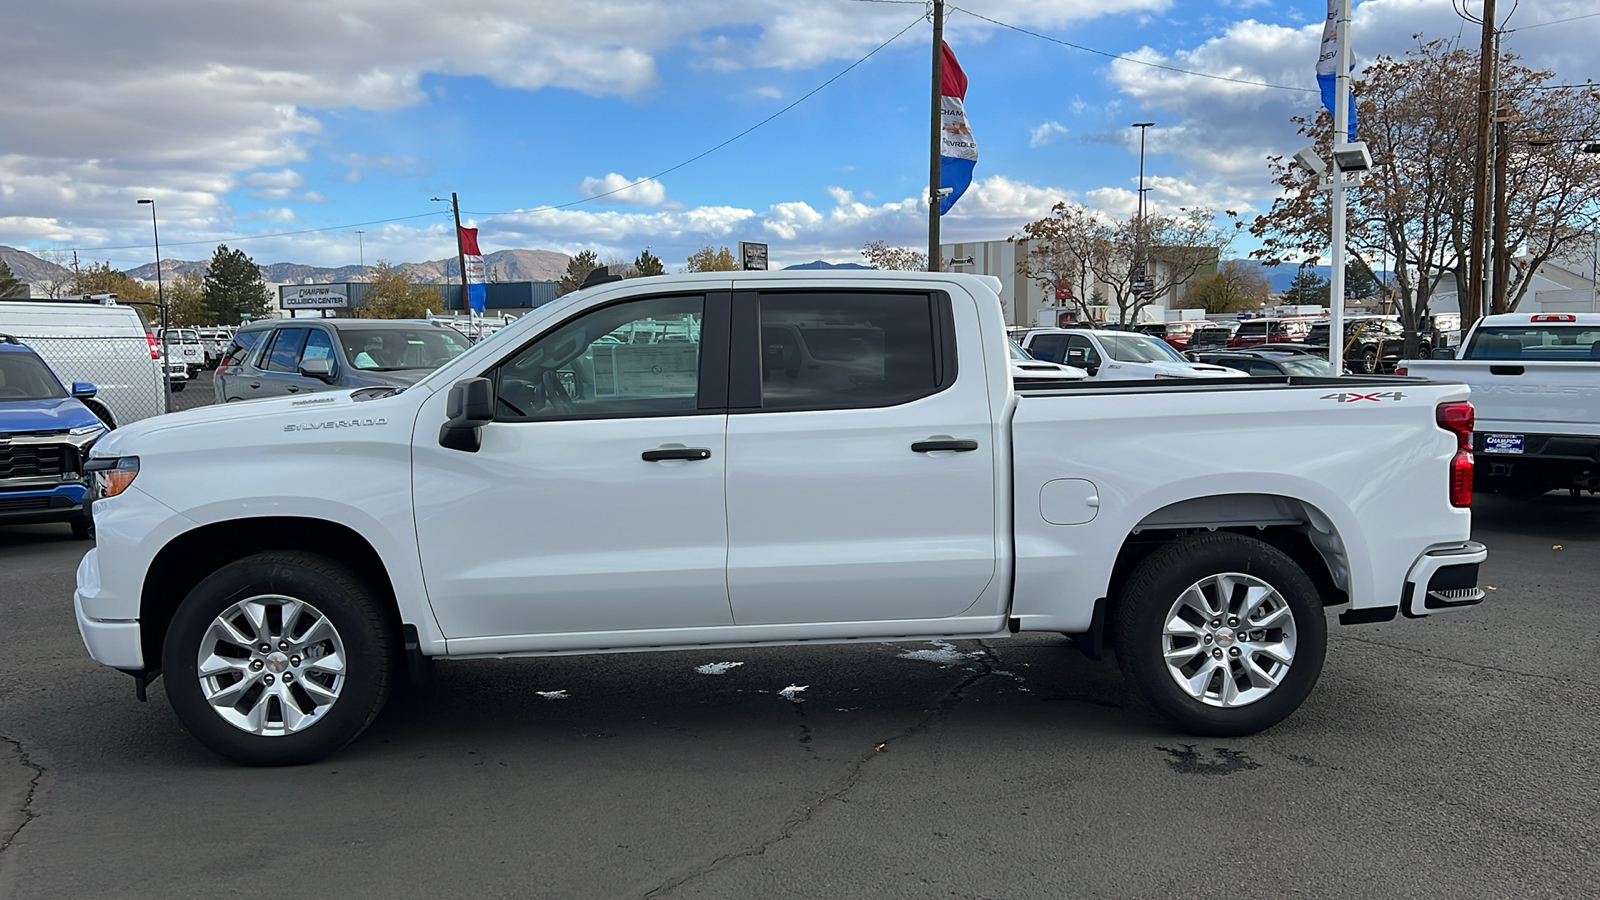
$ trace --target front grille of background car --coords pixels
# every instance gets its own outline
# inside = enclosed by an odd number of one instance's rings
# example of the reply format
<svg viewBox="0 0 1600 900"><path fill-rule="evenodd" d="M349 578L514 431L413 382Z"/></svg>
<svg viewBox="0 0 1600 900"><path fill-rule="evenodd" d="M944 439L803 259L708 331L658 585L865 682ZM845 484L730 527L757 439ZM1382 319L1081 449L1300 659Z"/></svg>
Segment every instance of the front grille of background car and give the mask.
<svg viewBox="0 0 1600 900"><path fill-rule="evenodd" d="M32 497L28 498L6 499L0 498L0 512L22 511L44 509L50 509L51 497Z"/></svg>
<svg viewBox="0 0 1600 900"><path fill-rule="evenodd" d="M77 452L68 445L56 444L12 444L7 446L0 446L0 479L27 478L57 476L76 470Z"/></svg>

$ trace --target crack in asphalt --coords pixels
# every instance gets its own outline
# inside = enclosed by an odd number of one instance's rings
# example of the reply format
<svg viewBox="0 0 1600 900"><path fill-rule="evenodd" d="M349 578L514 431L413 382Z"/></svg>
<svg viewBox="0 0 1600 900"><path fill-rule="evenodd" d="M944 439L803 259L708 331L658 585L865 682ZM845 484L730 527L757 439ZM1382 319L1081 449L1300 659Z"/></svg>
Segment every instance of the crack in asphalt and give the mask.
<svg viewBox="0 0 1600 900"><path fill-rule="evenodd" d="M18 811L22 815L22 820L17 827L0 839L0 854L7 850L25 827L39 816L33 811L32 805L38 785L45 771L43 767L33 762L19 741L0 734L0 741L13 748L20 764L33 772L28 784L22 803Z"/></svg>
<svg viewBox="0 0 1600 900"><path fill-rule="evenodd" d="M927 732L936 724L944 721L965 698L968 691L992 675L995 652L982 641L976 641L983 653L969 657L979 668L943 693L936 705L919 720L897 734L873 743L872 748L855 759L820 792L809 798L787 816L774 833L740 849L719 856L683 874L671 878L644 892L643 898L655 898L674 891L688 883L709 876L737 860L764 855L767 850L793 837L797 831L809 823L820 808L832 802L841 802L862 780L869 762L890 745ZM803 725L802 744L809 744L812 735L808 726Z"/></svg>
<svg viewBox="0 0 1600 900"><path fill-rule="evenodd" d="M1434 654L1411 647L1349 635L1342 635L1341 639L1374 646L1411 653L1428 660L1453 664L1468 668L1532 679L1555 681L1568 685L1576 683L1594 687L1600 687L1600 683L1577 679L1567 676L1554 676L1503 667L1470 662L1443 655Z"/></svg>

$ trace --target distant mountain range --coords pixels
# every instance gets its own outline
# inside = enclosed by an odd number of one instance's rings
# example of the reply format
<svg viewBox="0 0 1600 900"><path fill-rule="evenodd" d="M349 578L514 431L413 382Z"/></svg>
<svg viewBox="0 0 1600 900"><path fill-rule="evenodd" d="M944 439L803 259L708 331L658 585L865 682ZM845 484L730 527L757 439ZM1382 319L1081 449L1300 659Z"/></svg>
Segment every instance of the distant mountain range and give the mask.
<svg viewBox="0 0 1600 900"><path fill-rule="evenodd" d="M486 270L491 281L539 281L558 280L564 275L570 256L545 250L511 249L485 255ZM280 262L259 266L266 281L275 284L310 284L370 281L372 267L351 266L321 267L289 262ZM16 248L0 245L0 257L21 281L41 282L70 275L67 269ZM418 263L402 263L396 266L414 282L454 281L460 278L458 260L454 257ZM160 263L161 278L170 279L191 270L204 274L209 260L162 259ZM130 276L145 281L156 280L156 263L150 263L127 271ZM87 264L93 258L90 252L83 257Z"/></svg>
<svg viewBox="0 0 1600 900"><path fill-rule="evenodd" d="M1262 265L1263 272L1268 275L1273 293L1280 293L1289 289L1300 269L1299 265L1285 263L1274 266ZM1332 266L1323 265L1308 267L1324 280L1331 278ZM1380 280L1392 279L1392 273L1384 271L1374 272Z"/></svg>

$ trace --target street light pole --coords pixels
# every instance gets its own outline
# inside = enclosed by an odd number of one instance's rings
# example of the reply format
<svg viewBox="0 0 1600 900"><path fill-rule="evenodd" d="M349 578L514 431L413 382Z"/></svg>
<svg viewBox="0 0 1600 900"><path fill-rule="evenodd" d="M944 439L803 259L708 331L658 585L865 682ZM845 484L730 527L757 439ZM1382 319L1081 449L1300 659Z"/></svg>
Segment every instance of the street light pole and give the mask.
<svg viewBox="0 0 1600 900"><path fill-rule="evenodd" d="M364 238L363 240L364 231L357 230L358 240L358 257L360 264L360 268L364 271Z"/></svg>
<svg viewBox="0 0 1600 900"><path fill-rule="evenodd" d="M160 371L163 387L165 412L172 412L172 397L170 377L167 370L169 363L169 334L168 309L164 299L163 281L160 265L159 240L156 210L156 201L152 199L139 199L138 204L150 204L152 215L152 226L158 286L158 306L162 329Z"/></svg>
<svg viewBox="0 0 1600 900"><path fill-rule="evenodd" d="M1145 239L1145 203L1146 189L1144 185L1145 163L1145 140L1147 128L1154 126L1155 122L1138 122L1131 126L1140 129L1138 199L1135 226L1135 240L1134 261L1135 271L1133 280L1137 281L1138 287L1134 294L1136 301L1134 309L1138 309L1137 302L1146 291L1149 283L1144 243ZM1126 314L1119 310L1119 323L1124 320Z"/></svg>
<svg viewBox="0 0 1600 900"><path fill-rule="evenodd" d="M1332 181L1330 195L1331 217L1329 300L1329 362L1332 375L1337 377L1343 374L1345 337L1344 330L1346 209L1345 180L1337 151L1340 146L1349 142L1350 102L1350 69L1352 64L1351 21L1351 0L1341 0L1336 20L1337 50L1333 137Z"/></svg>
<svg viewBox="0 0 1600 900"><path fill-rule="evenodd" d="M927 272L940 272L942 259L940 221L941 181L942 93L942 56L944 21L944 0L932 0L931 16L933 25L930 124L929 211Z"/></svg>
<svg viewBox="0 0 1600 900"><path fill-rule="evenodd" d="M1133 123L1132 127L1138 128L1140 132L1139 174L1138 189L1138 217L1142 225L1145 212L1145 188L1144 184L1145 164L1145 144L1146 128L1155 126L1155 122Z"/></svg>

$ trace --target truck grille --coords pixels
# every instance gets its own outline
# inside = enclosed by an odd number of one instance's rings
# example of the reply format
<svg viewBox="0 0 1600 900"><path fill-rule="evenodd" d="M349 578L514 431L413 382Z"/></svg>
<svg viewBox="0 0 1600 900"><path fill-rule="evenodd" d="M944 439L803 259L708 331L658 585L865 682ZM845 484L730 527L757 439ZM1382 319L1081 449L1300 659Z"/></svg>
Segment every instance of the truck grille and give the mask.
<svg viewBox="0 0 1600 900"><path fill-rule="evenodd" d="M0 445L0 479L57 476L76 470L76 451L69 446L57 444L21 445L13 444L8 446Z"/></svg>

